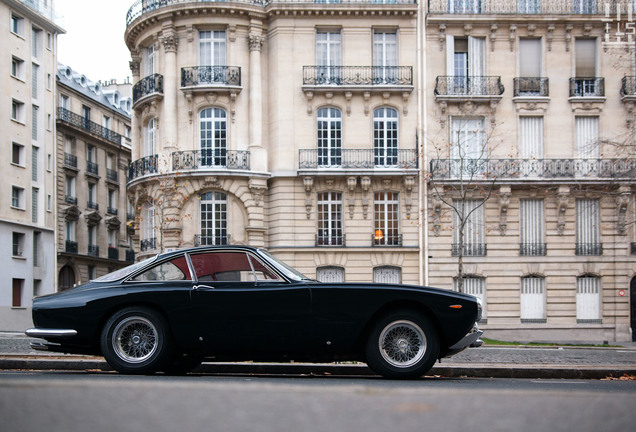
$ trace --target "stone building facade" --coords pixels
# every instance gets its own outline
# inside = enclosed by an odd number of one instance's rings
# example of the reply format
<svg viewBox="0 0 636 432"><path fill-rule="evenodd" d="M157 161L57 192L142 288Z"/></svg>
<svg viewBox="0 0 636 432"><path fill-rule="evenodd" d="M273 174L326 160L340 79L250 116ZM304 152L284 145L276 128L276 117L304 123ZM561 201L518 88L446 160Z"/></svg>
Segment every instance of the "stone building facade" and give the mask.
<svg viewBox="0 0 636 432"><path fill-rule="evenodd" d="M57 130L57 148L55 157L57 168L57 280L58 292L98 277L127 265L135 260L130 237L134 217L132 208L128 203L126 191L128 167L131 160L131 141L130 112L132 108L131 84L116 85L111 82L109 86L90 80L81 73L74 71L71 67L59 64L56 76L58 95L56 116Z"/></svg>

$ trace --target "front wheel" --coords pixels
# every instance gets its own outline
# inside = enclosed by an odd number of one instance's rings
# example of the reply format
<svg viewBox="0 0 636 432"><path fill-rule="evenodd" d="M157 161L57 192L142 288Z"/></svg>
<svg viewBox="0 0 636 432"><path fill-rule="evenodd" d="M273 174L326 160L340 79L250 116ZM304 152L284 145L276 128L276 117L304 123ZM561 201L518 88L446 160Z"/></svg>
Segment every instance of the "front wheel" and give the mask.
<svg viewBox="0 0 636 432"><path fill-rule="evenodd" d="M430 370L437 359L439 352L439 338L435 327L427 317L414 311L397 311L383 317L374 324L370 332L366 345L366 357L367 363L372 370L386 378L399 379L408 379L420 377Z"/></svg>
<svg viewBox="0 0 636 432"><path fill-rule="evenodd" d="M170 345L168 327L163 317L153 309L132 307L121 310L114 314L107 322L102 332L100 342L102 353L109 365L121 373L140 374L147 374L159 371L169 357Z"/></svg>

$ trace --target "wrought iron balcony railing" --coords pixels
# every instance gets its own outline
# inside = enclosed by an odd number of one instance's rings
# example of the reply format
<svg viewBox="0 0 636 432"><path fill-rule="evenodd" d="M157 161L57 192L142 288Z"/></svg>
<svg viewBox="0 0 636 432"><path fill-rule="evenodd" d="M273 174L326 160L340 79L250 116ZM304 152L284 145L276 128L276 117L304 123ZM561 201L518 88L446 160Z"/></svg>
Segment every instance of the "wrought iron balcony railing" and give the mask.
<svg viewBox="0 0 636 432"><path fill-rule="evenodd" d="M152 155L137 160L131 163L129 167L128 180L131 181L135 178L150 174L156 174L158 171L158 155Z"/></svg>
<svg viewBox="0 0 636 432"><path fill-rule="evenodd" d="M106 176L107 180L114 182L118 182L118 172L115 170L108 168L106 170Z"/></svg>
<svg viewBox="0 0 636 432"><path fill-rule="evenodd" d="M622 78L621 87L621 91L620 89L621 96L636 96L636 76L626 76Z"/></svg>
<svg viewBox="0 0 636 432"><path fill-rule="evenodd" d="M76 205L77 205L78 202L77 197L69 195L65 195L65 202L69 204Z"/></svg>
<svg viewBox="0 0 636 432"><path fill-rule="evenodd" d="M215 168L224 168L242 170L250 170L250 151L233 151L221 149L210 149L208 150L201 150L179 151L172 153L172 166L174 171L185 170L191 170Z"/></svg>
<svg viewBox="0 0 636 432"><path fill-rule="evenodd" d="M101 137L115 144L121 144L122 139L121 135L107 128L106 128L64 108L58 106L57 113L57 118L61 121L86 131L90 133Z"/></svg>
<svg viewBox="0 0 636 432"><path fill-rule="evenodd" d="M99 255L99 246L95 245L88 245L87 251L88 253L88 255L98 257Z"/></svg>
<svg viewBox="0 0 636 432"><path fill-rule="evenodd" d="M194 236L194 247L203 246L230 245L229 236L225 235L203 235L199 234Z"/></svg>
<svg viewBox="0 0 636 432"><path fill-rule="evenodd" d="M380 169L384 168L405 169L418 169L418 158L417 151L413 149L389 149L381 148L379 149L303 149L299 150L299 169Z"/></svg>
<svg viewBox="0 0 636 432"><path fill-rule="evenodd" d="M118 213L118 209L110 206L108 206L107 209L107 214L114 215L116 216Z"/></svg>
<svg viewBox="0 0 636 432"><path fill-rule="evenodd" d="M66 240L65 245L65 252L70 253L77 254L78 252L78 244L76 241Z"/></svg>
<svg viewBox="0 0 636 432"><path fill-rule="evenodd" d="M87 161L87 166L86 171L91 174L98 175L99 171L99 166L97 163L89 161Z"/></svg>
<svg viewBox="0 0 636 432"><path fill-rule="evenodd" d="M99 210L99 204L95 202L91 201L88 201L87 204L87 208L94 210Z"/></svg>
<svg viewBox="0 0 636 432"><path fill-rule="evenodd" d="M125 252L125 260L128 262L134 262L135 258L135 255L134 250L128 249Z"/></svg>
<svg viewBox="0 0 636 432"><path fill-rule="evenodd" d="M577 243L575 251L576 255L584 256L599 255L603 255L603 249L602 244L598 243Z"/></svg>
<svg viewBox="0 0 636 432"><path fill-rule="evenodd" d="M152 75L148 76L141 79L134 85L132 90L133 96L133 103L135 103L141 99L147 96L155 94L163 94L163 75L157 74Z"/></svg>
<svg viewBox="0 0 636 432"><path fill-rule="evenodd" d="M502 95L505 89L502 83L500 76L437 76L434 93L437 97L444 96L460 96L473 97L478 96L493 97Z"/></svg>
<svg viewBox="0 0 636 432"><path fill-rule="evenodd" d="M316 234L315 243L316 246L346 246L346 235L341 233L332 232L330 233L320 233Z"/></svg>
<svg viewBox="0 0 636 432"><path fill-rule="evenodd" d="M627 13L628 7L632 6L632 0L616 0L612 1L604 0L429 0L429 14L436 14L581 14L585 15L596 14L605 14L607 5L609 5L609 11L614 17L619 4L623 13Z"/></svg>
<svg viewBox="0 0 636 432"><path fill-rule="evenodd" d="M452 244L451 250L452 256L459 256L461 251L462 256L487 256L487 244L480 244L476 243L474 244L465 244L462 246L458 244Z"/></svg>
<svg viewBox="0 0 636 432"><path fill-rule="evenodd" d="M214 2L236 4L250 6L265 7L276 4L324 4L332 6L335 4L358 4L387 5L404 4L402 5L416 4L417 0L307 0L303 1L295 0L137 0L129 9L126 16L126 26L128 26L135 20L145 14L150 13L159 9L177 4L192 3L202 3L207 4Z"/></svg>
<svg viewBox="0 0 636 432"><path fill-rule="evenodd" d="M140 241L140 249L141 251L152 250L156 249L156 238L152 238L144 239Z"/></svg>
<svg viewBox="0 0 636 432"><path fill-rule="evenodd" d="M108 249L108 259L115 260L119 260L119 249L116 247L109 246Z"/></svg>
<svg viewBox="0 0 636 432"><path fill-rule="evenodd" d="M303 85L328 86L413 86L413 68L409 66L303 66Z"/></svg>
<svg viewBox="0 0 636 432"><path fill-rule="evenodd" d="M196 66L192 67L185 67L181 69L181 87L214 86L241 86L241 68L234 66Z"/></svg>
<svg viewBox="0 0 636 432"><path fill-rule="evenodd" d="M545 243L520 243L520 256L545 256L547 252L547 248Z"/></svg>
<svg viewBox="0 0 636 432"><path fill-rule="evenodd" d="M402 246L402 235L400 234L394 235L390 235L378 237L375 233L371 235L371 246Z"/></svg>
<svg viewBox="0 0 636 432"><path fill-rule="evenodd" d="M77 167L77 156L72 154L66 153L64 155L64 166L76 169Z"/></svg>
<svg viewBox="0 0 636 432"><path fill-rule="evenodd" d="M491 180L495 178L510 180L571 179L586 180L636 180L636 159L625 159L480 159L476 160L448 159L434 159L430 161L430 173L433 180L449 179L454 180L458 179Z"/></svg>
<svg viewBox="0 0 636 432"><path fill-rule="evenodd" d="M530 97L534 96L545 97L549 96L549 79L542 77L519 77L513 79L514 87L514 97L525 96Z"/></svg>
<svg viewBox="0 0 636 432"><path fill-rule="evenodd" d="M583 78L577 77L575 78L570 78L570 97L604 97L605 95L604 78L600 77L585 77Z"/></svg>

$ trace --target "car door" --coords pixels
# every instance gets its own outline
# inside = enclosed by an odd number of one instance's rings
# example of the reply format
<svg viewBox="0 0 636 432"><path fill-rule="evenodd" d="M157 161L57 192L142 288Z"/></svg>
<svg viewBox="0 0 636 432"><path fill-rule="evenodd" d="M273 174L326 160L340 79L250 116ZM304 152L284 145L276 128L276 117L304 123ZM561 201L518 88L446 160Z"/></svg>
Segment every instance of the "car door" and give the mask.
<svg viewBox="0 0 636 432"><path fill-rule="evenodd" d="M245 354L290 353L304 348L304 336L310 319L310 292L308 287L301 283L292 283L283 278L258 257L248 251L236 250L217 250L191 254L190 257L196 281L191 293L192 309L196 315L197 328L201 345L207 353L212 355L233 354Z"/></svg>

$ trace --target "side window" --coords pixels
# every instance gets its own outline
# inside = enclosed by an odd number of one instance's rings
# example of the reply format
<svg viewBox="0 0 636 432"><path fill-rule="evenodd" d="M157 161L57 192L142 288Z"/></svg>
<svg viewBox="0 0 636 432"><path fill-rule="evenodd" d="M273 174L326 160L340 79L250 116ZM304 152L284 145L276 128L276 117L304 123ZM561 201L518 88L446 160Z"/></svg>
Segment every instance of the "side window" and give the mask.
<svg viewBox="0 0 636 432"><path fill-rule="evenodd" d="M191 260L198 280L203 282L207 281L228 282L252 282L266 280L279 280L278 276L265 266L261 261L250 255L244 252L211 252L192 255Z"/></svg>
<svg viewBox="0 0 636 432"><path fill-rule="evenodd" d="M133 278L132 281L168 281L191 280L190 275L185 257L181 256L170 261L164 262L149 269Z"/></svg>

